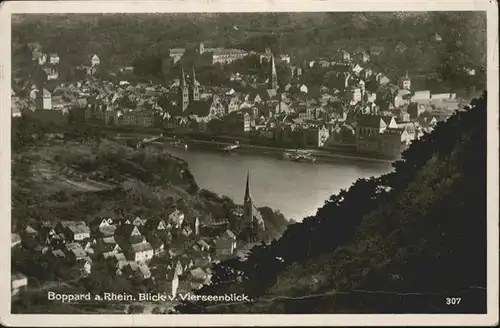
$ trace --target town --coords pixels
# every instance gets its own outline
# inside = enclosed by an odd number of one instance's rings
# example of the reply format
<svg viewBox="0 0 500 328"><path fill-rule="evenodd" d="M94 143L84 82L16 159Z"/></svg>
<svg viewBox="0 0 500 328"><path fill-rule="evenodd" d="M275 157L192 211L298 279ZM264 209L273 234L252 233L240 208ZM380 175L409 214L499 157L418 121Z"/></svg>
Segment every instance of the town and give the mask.
<svg viewBox="0 0 500 328"><path fill-rule="evenodd" d="M170 48L170 55L161 62L166 71L175 71L178 77L171 79L165 72L165 80L162 84L134 81L135 67L123 67L109 75L114 79L106 79L101 69L104 60L97 54L89 54L88 61L77 68L80 77L72 83L59 83L59 54L45 52L42 45L35 43L29 45L31 59L37 69L21 93L12 92L12 119L29 116L64 125L81 124L109 131L137 131L210 140L219 140L280 148L315 149L395 159L412 143L462 107L462 102L455 92L437 93L420 87L410 68L404 75L394 78L371 67L371 61L389 51L404 51L374 46L348 51L340 49L329 57L297 62L290 55L278 53L269 48L262 52L216 47L210 48L201 43L185 48ZM234 257L245 258L250 248L259 243L258 239L242 241L237 237L238 231L222 218L213 226L208 226L197 217L189 217L174 207L167 210L165 217L115 220L105 217L96 217L91 223L72 221L61 218L55 222L38 222L12 234L12 250L22 248L43 257L47 264L65 272L65 280L72 281L88 277L97 265L112 267L110 274L148 285L151 281L160 291L175 294L198 289L210 282L212 264ZM238 214L242 224L258 232L266 229L262 216L251 199L248 174L243 207ZM259 68L226 73L228 85L210 85L199 82L197 75L207 67L237 67L237 63ZM12 276L12 292L14 296L29 286L25 272L15 272ZM318 83L312 84L305 81L306 74L314 74ZM475 69L463 67L467 75L475 76ZM430 42L441 42L441 37L436 33ZM183 61L188 54L192 60ZM289 78L282 84L284 74Z"/></svg>
<svg viewBox="0 0 500 328"><path fill-rule="evenodd" d="M14 261L18 259L16 254L20 252L31 254L31 261L41 260L46 270L66 283L80 281L90 275L96 266L114 278L121 277L139 286L154 287L154 293L160 292L168 296L170 306L175 305L175 296L188 293L210 283L212 265L231 258L245 259L252 247L259 244L259 233L266 230L262 215L251 198L248 172L243 206L236 208L238 221L233 227L227 220L218 219L210 223L205 223L198 217L189 217L174 206L166 211L164 218L145 218L137 217L133 220L96 217L92 222L88 223L80 221L34 222L18 233L11 233L11 244ZM20 272L12 272L12 294L14 298L29 287L27 275ZM110 290L92 290L97 295L105 299ZM131 293L130 286L116 292L118 293ZM168 304L162 303L162 311L166 311ZM43 287L43 280L39 282Z"/></svg>
<svg viewBox="0 0 500 328"><path fill-rule="evenodd" d="M383 56L384 51L405 51L374 46L358 49L350 53L342 49L328 58L322 58L296 63L287 54L275 54L269 47L262 53L245 51L237 49L205 48L203 43L187 50L183 48L170 49L170 57L163 60L162 66L175 71L177 78L171 79L166 78L164 83L155 85L142 82L130 83L128 77L134 74L134 67L125 67L111 74L115 82L101 79L100 75L101 60L97 54L89 55L89 62L78 67L82 79L68 84L58 84L58 66L60 59L58 54L42 52L40 44L30 45L32 59L39 67L28 90L29 98L13 95L13 117L27 112L41 116L47 115L51 120L66 123L71 112L87 125L101 128L149 131L189 137L193 139L218 140L284 148L305 149L319 149L335 152L340 151L395 159L411 143L462 107L463 101L453 92L437 93L419 87L423 84L421 75L413 77L409 69L405 75L391 79L384 73L371 68L371 59ZM227 73L228 85L204 85L197 80L197 71L209 66L225 67L239 63L251 63L260 68L260 72L251 69L244 72ZM316 86L303 82L306 74L315 74ZM475 69L464 67L464 73L473 77L476 73ZM185 52L190 54L189 67L183 67ZM432 42L441 42L441 37L437 34L432 37ZM279 85L283 79L280 74L286 75L287 85ZM432 73L425 78L439 80Z"/></svg>

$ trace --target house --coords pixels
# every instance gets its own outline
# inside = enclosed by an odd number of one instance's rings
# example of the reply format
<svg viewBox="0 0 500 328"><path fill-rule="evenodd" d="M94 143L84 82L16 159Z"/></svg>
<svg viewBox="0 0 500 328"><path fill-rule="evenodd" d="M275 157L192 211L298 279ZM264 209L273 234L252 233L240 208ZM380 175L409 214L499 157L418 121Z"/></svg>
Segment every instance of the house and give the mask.
<svg viewBox="0 0 500 328"><path fill-rule="evenodd" d="M398 126L400 122L409 122L410 120L410 114L403 108L396 108L398 109L394 109L392 112L396 117L398 124Z"/></svg>
<svg viewBox="0 0 500 328"><path fill-rule="evenodd" d="M117 228L115 225L108 225L110 226L105 226L99 227L99 232L104 236L113 236Z"/></svg>
<svg viewBox="0 0 500 328"><path fill-rule="evenodd" d="M171 293L172 297L176 297L179 286L179 278L177 273L175 272L177 271L171 271L170 274L167 274L166 277L167 282L170 282L171 289Z"/></svg>
<svg viewBox="0 0 500 328"><path fill-rule="evenodd" d="M226 230L223 235L222 235L216 240L216 244L215 246L217 255L223 255L221 256L231 255L235 252L236 248L236 237L232 231L228 230Z"/></svg>
<svg viewBox="0 0 500 328"><path fill-rule="evenodd" d="M413 102L408 105L407 110L408 113L411 121L412 120L418 119L418 117L426 111L425 107L421 104L420 104Z"/></svg>
<svg viewBox="0 0 500 328"><path fill-rule="evenodd" d="M24 274L18 273L13 273L11 276L11 291L12 295L16 295L17 294L21 291L27 288L28 284L28 279Z"/></svg>
<svg viewBox="0 0 500 328"><path fill-rule="evenodd" d="M181 227L185 217L184 213L177 209L176 209L169 213L168 216L168 220L175 228L179 228Z"/></svg>
<svg viewBox="0 0 500 328"><path fill-rule="evenodd" d="M97 243L95 239L88 241L82 245L84 251L88 254L94 254L94 248L96 244Z"/></svg>
<svg viewBox="0 0 500 328"><path fill-rule="evenodd" d="M136 217L133 221L132 223L133 225L138 227L145 226L148 221L147 219L141 219L140 217Z"/></svg>
<svg viewBox="0 0 500 328"><path fill-rule="evenodd" d="M191 257L186 254L185 254L183 255L182 255L180 259L179 259L184 271L185 272L186 272L192 268L194 267L194 262L191 258Z"/></svg>
<svg viewBox="0 0 500 328"><path fill-rule="evenodd" d="M178 276L182 276L183 272L184 274L184 269L182 264L180 260L178 260L174 269L176 275Z"/></svg>
<svg viewBox="0 0 500 328"><path fill-rule="evenodd" d="M442 41L442 37L437 33L434 33L432 39L432 40L436 42L440 42Z"/></svg>
<svg viewBox="0 0 500 328"><path fill-rule="evenodd" d="M398 92L394 95L393 104L395 108L398 108L407 105L410 103L411 96L411 92L407 89L401 89L397 91Z"/></svg>
<svg viewBox="0 0 500 328"><path fill-rule="evenodd" d="M140 277L140 275L136 273L139 269L139 264L135 263L137 262L130 261L128 262L126 262L125 265L121 268L121 272L125 275L129 277L135 276L136 277Z"/></svg>
<svg viewBox="0 0 500 328"><path fill-rule="evenodd" d="M88 257L78 261L77 264L79 266L82 276L87 276L91 274L92 262L92 260Z"/></svg>
<svg viewBox="0 0 500 328"><path fill-rule="evenodd" d="M20 244L21 244L22 241L20 235L15 233L11 233L11 247L14 247Z"/></svg>
<svg viewBox="0 0 500 328"><path fill-rule="evenodd" d="M28 237L33 238L39 235L39 232L35 229L29 225L24 230Z"/></svg>
<svg viewBox="0 0 500 328"><path fill-rule="evenodd" d="M319 148L324 146L328 139L329 139L330 135L329 129L324 126L320 126L322 127L313 127L307 130L307 138L311 145L312 145Z"/></svg>
<svg viewBox="0 0 500 328"><path fill-rule="evenodd" d="M100 60L98 56L95 54L94 54L91 59L91 63L92 67L97 66L100 64Z"/></svg>
<svg viewBox="0 0 500 328"><path fill-rule="evenodd" d="M144 280L142 279L147 279L151 278L151 272L149 268L146 264L141 264L136 272L138 275L139 279Z"/></svg>
<svg viewBox="0 0 500 328"><path fill-rule="evenodd" d="M377 56L381 55L384 51L384 47L382 46L376 45L372 45L374 46L370 46L369 51L370 55L373 56Z"/></svg>
<svg viewBox="0 0 500 328"><path fill-rule="evenodd" d="M370 57L366 52L362 51L358 52L356 52L353 56L353 61L357 63L366 63L370 61Z"/></svg>
<svg viewBox="0 0 500 328"><path fill-rule="evenodd" d="M427 128L434 128L438 122L437 118L430 113L428 112L426 112L418 118L418 122L422 127Z"/></svg>
<svg viewBox="0 0 500 328"><path fill-rule="evenodd" d="M199 267L189 271L188 278L192 281L202 282L206 281L209 275L201 268Z"/></svg>
<svg viewBox="0 0 500 328"><path fill-rule="evenodd" d="M113 225L113 220L110 218L104 218L100 221L99 228L103 227L107 227Z"/></svg>
<svg viewBox="0 0 500 328"><path fill-rule="evenodd" d="M51 250L53 251L51 252L53 256L57 259L65 259L66 257L65 253L60 249L53 249L55 250Z"/></svg>
<svg viewBox="0 0 500 328"><path fill-rule="evenodd" d="M46 74L47 78L47 80L55 80L59 78L59 74L58 70L54 67L45 67L43 69Z"/></svg>
<svg viewBox="0 0 500 328"><path fill-rule="evenodd" d="M129 258L137 262L142 263L149 261L153 256L154 252L153 248L150 243L144 242L140 243L131 245L128 251Z"/></svg>
<svg viewBox="0 0 500 328"><path fill-rule="evenodd" d="M351 60L351 56L350 55L347 51L343 50L338 50L334 55L334 60L340 62L347 62Z"/></svg>
<svg viewBox="0 0 500 328"><path fill-rule="evenodd" d="M78 247L75 247L69 250L68 255L69 257L75 261L77 261L83 259L87 257L87 253L84 250L79 244Z"/></svg>
<svg viewBox="0 0 500 328"><path fill-rule="evenodd" d="M199 247L201 251L208 251L210 250L210 246L209 245L205 240L202 239L198 241L197 244Z"/></svg>
<svg viewBox="0 0 500 328"><path fill-rule="evenodd" d="M409 90L411 89L411 80L408 75L408 72L406 72L406 75L402 77L398 80L398 86L400 89Z"/></svg>
<svg viewBox="0 0 500 328"><path fill-rule="evenodd" d="M411 98L411 102L426 102L430 101L431 97L431 93L430 90L424 90L420 91L414 91L413 95Z"/></svg>
<svg viewBox="0 0 500 328"><path fill-rule="evenodd" d="M163 231L167 229L167 225L166 225L164 220L160 220L156 226L155 229L158 231Z"/></svg>
<svg viewBox="0 0 500 328"><path fill-rule="evenodd" d="M193 266L196 267L204 267L208 265L212 262L212 259L209 253L205 255L200 256L202 257L198 257L193 260Z"/></svg>
<svg viewBox="0 0 500 328"><path fill-rule="evenodd" d="M394 117L378 115L370 115L364 114L359 117L356 127L356 140L358 140L374 135L384 132L386 128L397 128L397 124Z"/></svg>
<svg viewBox="0 0 500 328"><path fill-rule="evenodd" d="M181 232L183 236L188 237L192 234L193 231L191 227L189 226L185 226L186 227L182 228L182 231Z"/></svg>
<svg viewBox="0 0 500 328"><path fill-rule="evenodd" d="M151 245L152 246L154 255L158 255L162 254L165 250L165 244L162 240L162 239L155 236L150 236L148 239L148 241Z"/></svg>
<svg viewBox="0 0 500 328"><path fill-rule="evenodd" d="M87 238L90 238L90 228L83 222L82 222L65 221L65 228L63 231L68 238L70 240L81 241Z"/></svg>
<svg viewBox="0 0 500 328"><path fill-rule="evenodd" d="M375 78L376 78L377 83L380 85L386 85L390 83L390 79L388 77L381 73L378 73Z"/></svg>
<svg viewBox="0 0 500 328"><path fill-rule="evenodd" d="M355 75L359 76L362 71L363 71L363 67L356 63L356 64L352 66L352 71Z"/></svg>
<svg viewBox="0 0 500 328"><path fill-rule="evenodd" d="M414 126L410 129L406 126L395 128L390 127L385 129L383 133L372 135L358 141L358 150L372 153L386 157L394 158L398 158L402 152L408 147L412 140L418 137L418 131Z"/></svg>
<svg viewBox="0 0 500 328"><path fill-rule="evenodd" d="M137 227L131 224L123 224L123 225L117 228L115 235L117 242L122 244L123 245L131 245L141 243L144 241L144 238Z"/></svg>
<svg viewBox="0 0 500 328"><path fill-rule="evenodd" d="M59 64L60 60L60 58L57 53L51 53L49 56L49 63L53 65Z"/></svg>
<svg viewBox="0 0 500 328"><path fill-rule="evenodd" d="M199 235L200 231L200 224L199 217L196 217L194 223L194 233L197 237Z"/></svg>
<svg viewBox="0 0 500 328"><path fill-rule="evenodd" d="M122 252L122 249L120 245L116 244L112 245L113 244L108 244L110 245L101 246L101 249L102 255L105 259L114 257L121 252Z"/></svg>

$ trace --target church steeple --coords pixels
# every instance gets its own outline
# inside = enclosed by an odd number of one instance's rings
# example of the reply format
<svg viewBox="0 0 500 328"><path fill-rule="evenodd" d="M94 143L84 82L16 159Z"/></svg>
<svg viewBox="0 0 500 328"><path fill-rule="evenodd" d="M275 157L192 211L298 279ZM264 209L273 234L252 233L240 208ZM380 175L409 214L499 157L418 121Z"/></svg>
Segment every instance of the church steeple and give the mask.
<svg viewBox="0 0 500 328"><path fill-rule="evenodd" d="M269 89L276 90L277 90L278 86L277 73L275 63L274 55L272 53L271 56L271 65L269 81Z"/></svg>
<svg viewBox="0 0 500 328"><path fill-rule="evenodd" d="M193 70L192 74L191 97L192 100L196 101L200 100L199 84L196 78L194 66L193 65L192 72Z"/></svg>
<svg viewBox="0 0 500 328"><path fill-rule="evenodd" d="M250 193L249 178L249 171L247 171L247 175L245 192L243 208L243 219L244 225L251 225L253 221L253 204Z"/></svg>
<svg viewBox="0 0 500 328"><path fill-rule="evenodd" d="M189 104L189 91L188 86L187 86L183 67L181 69L180 84L180 88L179 92L180 100L182 107L182 111L186 110Z"/></svg>
<svg viewBox="0 0 500 328"><path fill-rule="evenodd" d="M251 202L250 190L249 183L249 169L247 172L246 186L244 200L245 203L249 201Z"/></svg>
<svg viewBox="0 0 500 328"><path fill-rule="evenodd" d="M186 81L185 77L184 68L181 67L180 85L181 87L185 87L186 85Z"/></svg>

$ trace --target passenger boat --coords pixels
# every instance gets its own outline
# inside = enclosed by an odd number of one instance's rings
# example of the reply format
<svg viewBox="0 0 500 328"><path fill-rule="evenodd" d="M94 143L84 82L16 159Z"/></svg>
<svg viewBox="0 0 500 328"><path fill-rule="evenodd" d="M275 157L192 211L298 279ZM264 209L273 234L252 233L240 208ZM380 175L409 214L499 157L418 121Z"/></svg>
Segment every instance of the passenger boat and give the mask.
<svg viewBox="0 0 500 328"><path fill-rule="evenodd" d="M290 160L300 162L304 162L315 163L317 159L308 152L304 151L294 150L296 151L287 151L283 152L282 157L282 159Z"/></svg>
<svg viewBox="0 0 500 328"><path fill-rule="evenodd" d="M218 148L222 151L230 153L231 152L241 147L239 143L239 141L235 141L233 144L226 146L222 148Z"/></svg>

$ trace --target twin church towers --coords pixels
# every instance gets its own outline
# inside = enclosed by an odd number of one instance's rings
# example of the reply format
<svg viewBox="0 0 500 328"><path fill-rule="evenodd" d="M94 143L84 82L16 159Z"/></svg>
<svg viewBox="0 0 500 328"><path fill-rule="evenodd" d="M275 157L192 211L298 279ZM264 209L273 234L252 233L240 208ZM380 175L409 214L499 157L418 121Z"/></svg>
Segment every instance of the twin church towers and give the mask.
<svg viewBox="0 0 500 328"><path fill-rule="evenodd" d="M193 67L191 83L188 85L186 82L184 70L185 69L181 68L180 84L179 89L182 111L185 111L189 105L190 101L200 101L200 85L196 78L194 67Z"/></svg>

